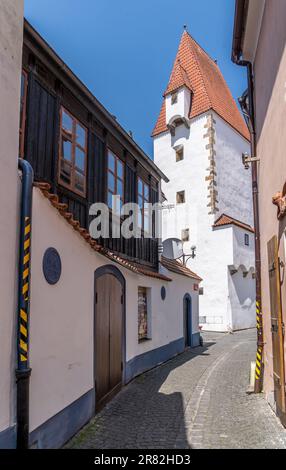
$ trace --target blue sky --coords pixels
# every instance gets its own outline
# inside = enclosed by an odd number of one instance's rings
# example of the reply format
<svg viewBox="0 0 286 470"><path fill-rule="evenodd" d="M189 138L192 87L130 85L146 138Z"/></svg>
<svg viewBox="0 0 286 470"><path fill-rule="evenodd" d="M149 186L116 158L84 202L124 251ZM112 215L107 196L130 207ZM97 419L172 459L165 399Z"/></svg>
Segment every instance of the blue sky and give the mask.
<svg viewBox="0 0 286 470"><path fill-rule="evenodd" d="M132 130L135 139L152 158L152 140L150 135L160 109L162 94L167 84L184 25L186 24L190 33L218 63L235 98L241 95L246 87L246 75L243 68L233 65L230 58L235 0L43 0L25 0L25 16L30 22L111 113L115 115L126 130Z"/></svg>

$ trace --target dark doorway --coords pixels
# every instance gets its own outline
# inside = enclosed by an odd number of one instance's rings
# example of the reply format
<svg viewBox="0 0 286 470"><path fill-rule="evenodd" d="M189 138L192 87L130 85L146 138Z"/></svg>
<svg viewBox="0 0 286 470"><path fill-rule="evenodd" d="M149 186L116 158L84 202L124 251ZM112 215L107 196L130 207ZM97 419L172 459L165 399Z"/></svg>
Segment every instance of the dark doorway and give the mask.
<svg viewBox="0 0 286 470"><path fill-rule="evenodd" d="M184 298L184 314L183 312L184 318L183 317L184 326L184 330L185 348L193 346L192 345L192 300L190 295L186 294Z"/></svg>
<svg viewBox="0 0 286 470"><path fill-rule="evenodd" d="M95 275L95 326L94 330L95 336L95 380L96 402L96 409L100 408L120 390L123 381L124 331L124 307L125 285L123 276L118 269L110 265L99 269Z"/></svg>

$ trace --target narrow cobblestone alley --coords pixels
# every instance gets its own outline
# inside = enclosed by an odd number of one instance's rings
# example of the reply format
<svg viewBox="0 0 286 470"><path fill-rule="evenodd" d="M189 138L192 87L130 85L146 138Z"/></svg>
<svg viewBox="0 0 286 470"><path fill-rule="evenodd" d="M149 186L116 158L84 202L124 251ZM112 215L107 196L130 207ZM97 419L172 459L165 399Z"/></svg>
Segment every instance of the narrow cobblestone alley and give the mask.
<svg viewBox="0 0 286 470"><path fill-rule="evenodd" d="M139 377L121 391L66 447L73 448L108 449L153 449L176 448L180 449L195 448L286 448L286 432L262 396L246 394L249 381L250 362L255 357L256 339L256 330L249 330L232 334L204 333L204 346L189 351Z"/></svg>

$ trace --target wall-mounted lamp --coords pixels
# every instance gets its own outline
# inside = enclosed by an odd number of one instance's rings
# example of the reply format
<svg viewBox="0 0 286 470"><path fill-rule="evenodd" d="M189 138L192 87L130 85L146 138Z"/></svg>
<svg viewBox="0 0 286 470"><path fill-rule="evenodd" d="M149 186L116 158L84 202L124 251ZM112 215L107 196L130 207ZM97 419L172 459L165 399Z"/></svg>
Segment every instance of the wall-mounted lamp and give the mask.
<svg viewBox="0 0 286 470"><path fill-rule="evenodd" d="M261 159L257 158L254 158L250 157L248 153L246 152L242 154L242 163L247 171L250 167L250 163L257 162Z"/></svg>
<svg viewBox="0 0 286 470"><path fill-rule="evenodd" d="M192 258L193 260L196 256L196 248L197 250L196 246L192 245L194 246L191 246L191 254L183 254L182 256L183 260L183 264L186 265L187 261Z"/></svg>

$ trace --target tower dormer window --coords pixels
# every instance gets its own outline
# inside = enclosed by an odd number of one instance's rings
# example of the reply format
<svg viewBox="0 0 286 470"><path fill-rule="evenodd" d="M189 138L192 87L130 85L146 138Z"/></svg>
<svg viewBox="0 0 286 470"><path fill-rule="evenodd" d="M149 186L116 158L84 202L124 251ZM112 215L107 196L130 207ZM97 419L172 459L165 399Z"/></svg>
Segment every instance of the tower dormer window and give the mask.
<svg viewBox="0 0 286 470"><path fill-rule="evenodd" d="M171 99L171 104L173 105L177 103L178 101L178 94L179 93L175 92L173 94L172 92Z"/></svg>

